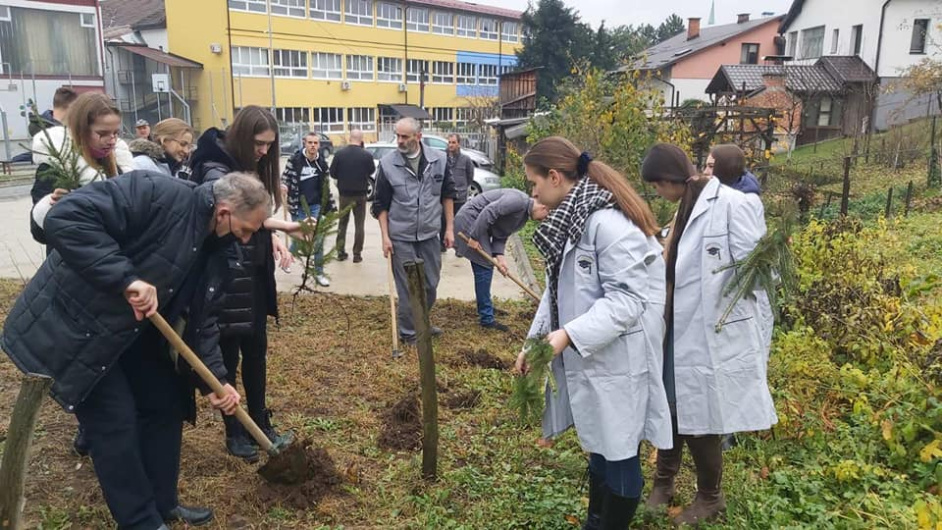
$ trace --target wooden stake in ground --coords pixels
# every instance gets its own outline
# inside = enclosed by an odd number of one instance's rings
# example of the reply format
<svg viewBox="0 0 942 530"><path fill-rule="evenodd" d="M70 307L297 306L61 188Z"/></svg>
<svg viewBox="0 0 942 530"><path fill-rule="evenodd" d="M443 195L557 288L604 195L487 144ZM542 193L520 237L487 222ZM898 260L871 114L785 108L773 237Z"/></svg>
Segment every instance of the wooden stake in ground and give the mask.
<svg viewBox="0 0 942 530"><path fill-rule="evenodd" d="M24 528L21 518L25 500L23 495L29 452L35 425L43 400L53 382L50 377L37 374L27 374L22 378L21 387L11 417L0 470L0 528L14 530Z"/></svg>
<svg viewBox="0 0 942 530"><path fill-rule="evenodd" d="M387 273L388 281L391 319L392 349L392 356L394 360L403 356L399 346L396 299L396 293L395 282L393 272L393 257L391 253L388 259Z"/></svg>
<svg viewBox="0 0 942 530"><path fill-rule="evenodd" d="M423 260L418 259L404 264L408 284L409 300L413 315L416 335L420 369L423 421L423 434L422 445L423 455L422 470L424 478L434 481L437 477L438 435L438 407L434 358L432 346Z"/></svg>
<svg viewBox="0 0 942 530"><path fill-rule="evenodd" d="M505 276L512 280L515 283L537 302L541 302L541 297L528 287L512 274L508 272ZM497 260L482 250L476 249L479 254L490 262L496 269L498 266ZM462 232L457 233L466 243L470 243L470 238Z"/></svg>
<svg viewBox="0 0 942 530"><path fill-rule="evenodd" d="M841 200L840 214L843 218L848 214L850 188L850 170L852 161L851 157L844 157L843 176L843 184Z"/></svg>

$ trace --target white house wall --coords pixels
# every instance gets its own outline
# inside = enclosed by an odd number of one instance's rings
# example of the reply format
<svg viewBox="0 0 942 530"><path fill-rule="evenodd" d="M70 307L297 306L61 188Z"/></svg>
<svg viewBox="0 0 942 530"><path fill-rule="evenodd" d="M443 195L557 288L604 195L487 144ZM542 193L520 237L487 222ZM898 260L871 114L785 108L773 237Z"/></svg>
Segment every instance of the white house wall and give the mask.
<svg viewBox="0 0 942 530"><path fill-rule="evenodd" d="M162 50L166 52L170 52L168 41L167 31L165 27L158 29L154 29L142 30L139 32L142 39L147 46L153 48Z"/></svg>
<svg viewBox="0 0 942 530"><path fill-rule="evenodd" d="M942 21L942 1L912 0L893 0L887 10L878 76L882 77L899 77L903 69L917 63L927 56L942 57L942 30L938 29ZM926 47L926 54L910 54L910 50L913 28L913 19L930 18Z"/></svg>
<svg viewBox="0 0 942 530"><path fill-rule="evenodd" d="M793 21L785 33L786 41L786 54L792 49L793 32L797 32L799 40L795 49L795 64L813 64L818 58L799 60L801 47L801 30L825 26L823 47L822 51L823 55L852 55L851 30L854 25L863 25L860 57L869 65L873 66L876 57L877 41L881 10L884 0L805 0L801 12ZM839 30L838 47L835 53L831 53L834 28Z"/></svg>
<svg viewBox="0 0 942 530"><path fill-rule="evenodd" d="M709 97L706 93L706 89L712 79L675 79L672 81L675 86L680 98L681 103L686 100L693 99L704 101L709 101Z"/></svg>

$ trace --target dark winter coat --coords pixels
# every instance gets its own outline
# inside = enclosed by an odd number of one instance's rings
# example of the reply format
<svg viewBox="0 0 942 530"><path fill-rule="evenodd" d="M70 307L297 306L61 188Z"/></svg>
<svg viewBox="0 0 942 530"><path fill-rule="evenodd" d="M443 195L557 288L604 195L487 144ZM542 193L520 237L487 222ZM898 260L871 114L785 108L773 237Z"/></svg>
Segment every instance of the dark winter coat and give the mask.
<svg viewBox="0 0 942 530"><path fill-rule="evenodd" d="M303 195L309 207L322 204L323 194L323 187L329 173L329 167L323 156L319 154L317 159L313 161L309 160L302 149L296 152L288 161L282 176L282 182L287 188L287 205L289 213L293 216L297 216L302 209L300 199Z"/></svg>
<svg viewBox="0 0 942 530"><path fill-rule="evenodd" d="M157 143L143 138L139 138L127 143L133 157L134 170L142 170L157 171L178 178L189 179L189 168L175 159L167 155L163 147Z"/></svg>
<svg viewBox="0 0 942 530"><path fill-rule="evenodd" d="M241 336L253 334L255 329L266 326L267 315L277 317L277 294L274 274L275 266L272 244L272 233L263 228L253 235L248 244L239 243L233 247L231 258L239 265L239 269L234 271L232 280L225 292L222 311L219 317L219 328L222 336ZM198 183L212 182L234 171L254 171L255 168L241 168L233 157L226 151L223 132L211 127L200 136L191 164L191 180Z"/></svg>
<svg viewBox="0 0 942 530"><path fill-rule="evenodd" d="M62 125L62 123L55 118L52 109L48 109L37 116L30 113L30 118L28 128L29 135L32 137L34 136L44 129Z"/></svg>
<svg viewBox="0 0 942 530"><path fill-rule="evenodd" d="M357 197L367 195L369 190L369 180L375 171L376 165L372 155L362 147L358 145L348 145L335 154L330 165L330 174L337 182L337 188L340 195L346 197Z"/></svg>
<svg viewBox="0 0 942 530"><path fill-rule="evenodd" d="M218 331L213 313L226 280L226 246L206 244L208 239L216 240L210 229L214 208L211 186L194 187L192 183L150 172L134 171L114 179L97 181L70 193L56 204L45 219L45 233L52 252L14 304L4 325L0 345L21 371L48 375L54 379L51 396L70 412L74 410L127 349L148 329L149 321L138 322L123 293L132 282L139 279L156 286L161 313L172 322L191 309L184 337L215 375L224 380L226 373L218 346ZM180 300L177 295L189 276L201 275L191 300ZM203 274L193 268L202 258L206 265Z"/></svg>

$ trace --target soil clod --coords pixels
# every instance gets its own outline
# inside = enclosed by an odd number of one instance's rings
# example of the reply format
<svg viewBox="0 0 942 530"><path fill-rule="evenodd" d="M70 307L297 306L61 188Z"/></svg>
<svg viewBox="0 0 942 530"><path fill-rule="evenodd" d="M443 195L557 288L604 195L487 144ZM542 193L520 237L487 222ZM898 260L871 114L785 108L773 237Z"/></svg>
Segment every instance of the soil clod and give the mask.
<svg viewBox="0 0 942 530"><path fill-rule="evenodd" d="M334 461L325 449L311 446L311 441L296 442L278 456L289 455L290 459L272 461L279 465L286 464L294 467L276 469L282 473L271 477L263 475L270 483L262 482L258 491L258 501L265 505L280 504L301 510L310 508L343 480L337 471ZM272 470L264 471L267 465L259 470L260 474L272 472ZM303 469L298 467L297 458L303 465Z"/></svg>
<svg viewBox="0 0 942 530"><path fill-rule="evenodd" d="M462 358L464 362L470 365L488 369L505 370L509 367L507 362L492 354L484 348L480 348L476 350L466 349L458 351L458 355Z"/></svg>
<svg viewBox="0 0 942 530"><path fill-rule="evenodd" d="M476 407L480 402L482 393L478 390L469 390L471 391L456 393L445 400L445 405L449 408L455 410L468 409Z"/></svg>
<svg viewBox="0 0 942 530"><path fill-rule="evenodd" d="M422 434L422 426L420 409L417 395L409 393L405 396L383 414L383 428L378 440L380 447L396 450L416 450L420 445Z"/></svg>

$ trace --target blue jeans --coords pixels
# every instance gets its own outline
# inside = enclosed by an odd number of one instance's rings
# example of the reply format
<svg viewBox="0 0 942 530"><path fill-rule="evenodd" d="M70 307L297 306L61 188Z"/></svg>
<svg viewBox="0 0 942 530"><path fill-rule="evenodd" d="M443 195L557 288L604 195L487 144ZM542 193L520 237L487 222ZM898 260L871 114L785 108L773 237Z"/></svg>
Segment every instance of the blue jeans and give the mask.
<svg viewBox="0 0 942 530"><path fill-rule="evenodd" d="M473 270L476 299L480 325L489 325L495 322L493 305L490 291L494 269L480 265L472 261L472 272Z"/></svg>
<svg viewBox="0 0 942 530"><path fill-rule="evenodd" d="M314 256L315 268L315 272L319 275L323 274L324 270L324 248L323 250L324 238L318 235L315 239L315 252ZM292 214L292 219L297 222L307 218L305 212L300 208L297 213ZM310 206L311 217L317 219L319 215L321 206L318 204ZM293 241L290 250L294 254L296 249L296 245Z"/></svg>
<svg viewBox="0 0 942 530"><path fill-rule="evenodd" d="M608 488L615 494L621 497L632 498L637 498L641 496L644 482L641 467L640 460L638 456L624 460L616 461L607 461L601 454L590 453L589 468L592 474L602 479Z"/></svg>

